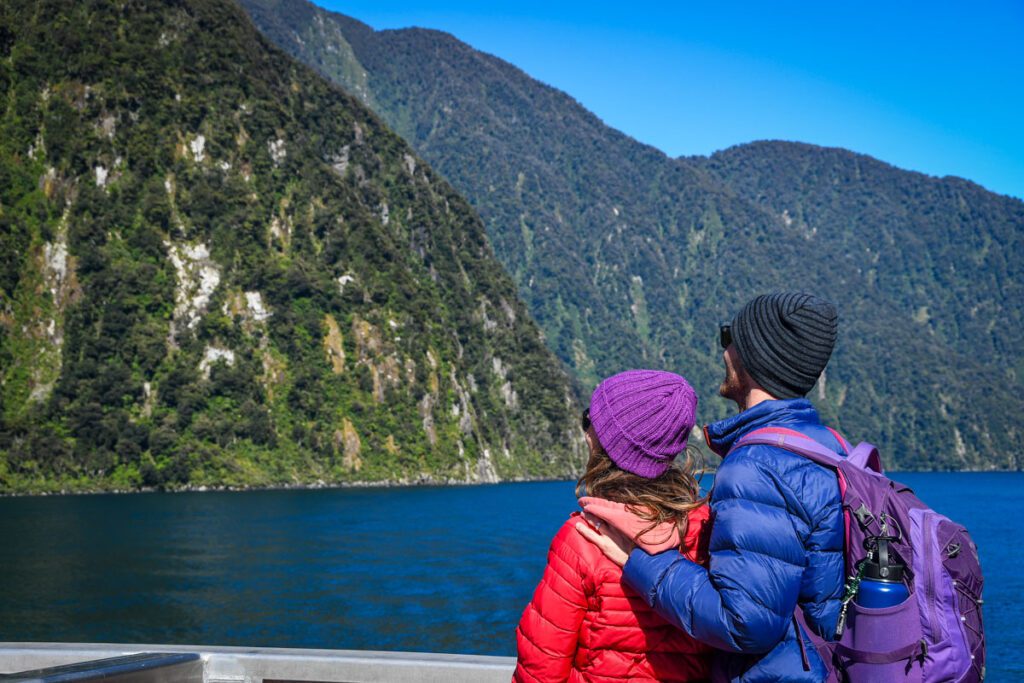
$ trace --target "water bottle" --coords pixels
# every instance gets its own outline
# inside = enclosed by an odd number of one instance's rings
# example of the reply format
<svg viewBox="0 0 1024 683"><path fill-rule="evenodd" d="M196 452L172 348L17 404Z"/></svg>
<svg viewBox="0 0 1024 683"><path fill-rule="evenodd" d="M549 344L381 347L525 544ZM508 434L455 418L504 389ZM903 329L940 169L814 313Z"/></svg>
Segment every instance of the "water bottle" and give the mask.
<svg viewBox="0 0 1024 683"><path fill-rule="evenodd" d="M890 536L883 536L868 539L869 554L863 565L863 574L855 600L857 605L868 608L883 608L897 605L909 597L909 591L903 581L905 566L895 561L895 557L890 555L889 544L896 539Z"/></svg>

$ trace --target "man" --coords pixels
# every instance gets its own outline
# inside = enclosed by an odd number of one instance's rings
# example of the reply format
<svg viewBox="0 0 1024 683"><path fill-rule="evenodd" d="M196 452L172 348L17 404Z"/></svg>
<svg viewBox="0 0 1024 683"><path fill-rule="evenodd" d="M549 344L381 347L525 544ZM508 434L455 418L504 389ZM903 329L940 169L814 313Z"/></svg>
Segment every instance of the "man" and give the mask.
<svg viewBox="0 0 1024 683"><path fill-rule="evenodd" d="M714 516L708 569L670 551L652 556L632 546L631 540L604 525L609 534L597 534L581 522L576 528L624 568L624 580L664 617L694 637L723 651L715 661L716 678L734 681L821 681L827 677L827 668L793 616L798 605L810 627L827 639L835 630L843 587L843 522L839 491L834 473L789 451L769 445L734 446L744 435L765 427L794 430L843 454L841 439L821 423L816 411L806 397L829 360L836 338L837 316L833 305L809 294L790 292L760 296L749 302L721 332L726 374L719 393L739 406L740 413L704 428L709 447L724 458L717 472L710 502Z"/></svg>

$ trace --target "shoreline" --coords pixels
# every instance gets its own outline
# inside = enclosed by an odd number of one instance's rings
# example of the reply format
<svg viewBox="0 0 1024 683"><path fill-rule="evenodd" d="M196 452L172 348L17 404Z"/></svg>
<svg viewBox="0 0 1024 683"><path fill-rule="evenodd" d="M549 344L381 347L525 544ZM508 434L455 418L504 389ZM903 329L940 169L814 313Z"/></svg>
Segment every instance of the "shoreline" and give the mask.
<svg viewBox="0 0 1024 683"><path fill-rule="evenodd" d="M575 481L574 477L520 477L491 481L449 480L434 480L427 478L416 480L387 480L377 481L331 482L318 481L307 483L294 483L259 485L188 485L174 488L144 487L129 489L101 489L16 492L4 491L0 492L0 498L77 496L151 494L160 494L271 491L407 488L485 486L513 483Z"/></svg>
<svg viewBox="0 0 1024 683"><path fill-rule="evenodd" d="M518 477L493 481L435 480L428 478L413 480L404 479L376 481L291 483L263 485L189 485L177 488L143 487L135 489L102 489L16 492L0 491L0 499L9 498L114 495L157 494L275 491L409 488L440 487L492 486L502 484L551 482L574 482L576 477ZM919 474L1015 474L1024 470L982 469L962 469L958 470L888 470L885 475L892 475L898 479L898 475L906 473ZM716 470L708 469L699 474L714 476Z"/></svg>

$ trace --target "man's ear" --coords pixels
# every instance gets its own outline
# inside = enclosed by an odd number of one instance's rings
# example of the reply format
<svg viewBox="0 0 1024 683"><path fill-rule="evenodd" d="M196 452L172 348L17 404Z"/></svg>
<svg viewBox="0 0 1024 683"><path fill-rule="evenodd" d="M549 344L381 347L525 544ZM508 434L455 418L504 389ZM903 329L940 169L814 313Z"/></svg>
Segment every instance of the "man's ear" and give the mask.
<svg viewBox="0 0 1024 683"><path fill-rule="evenodd" d="M754 379L746 369L746 368L741 365L738 369L740 380L746 390L750 391L756 389L764 391L763 387Z"/></svg>
<svg viewBox="0 0 1024 683"><path fill-rule="evenodd" d="M752 376L747 370L737 349L734 346L733 362L738 379L746 394L753 390L759 390L768 393L763 388Z"/></svg>
<svg viewBox="0 0 1024 683"><path fill-rule="evenodd" d="M731 351L731 363L733 368L736 373L737 377L741 382L745 382L747 380L753 381L748 372L743 362L743 361L737 347L734 342L730 347Z"/></svg>
<svg viewBox="0 0 1024 683"><path fill-rule="evenodd" d="M771 400L776 400L779 398L773 394L762 386L757 380L753 378L740 361L736 369L739 380L743 388L744 394L749 398L757 399L758 401L766 399ZM758 397L759 393L764 396Z"/></svg>

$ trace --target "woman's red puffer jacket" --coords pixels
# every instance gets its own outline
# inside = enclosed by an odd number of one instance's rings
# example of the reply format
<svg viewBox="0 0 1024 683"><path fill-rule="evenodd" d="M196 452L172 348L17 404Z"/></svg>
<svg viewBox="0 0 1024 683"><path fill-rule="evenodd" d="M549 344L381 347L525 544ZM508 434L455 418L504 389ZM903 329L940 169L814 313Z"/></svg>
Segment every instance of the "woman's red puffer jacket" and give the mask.
<svg viewBox="0 0 1024 683"><path fill-rule="evenodd" d="M587 682L606 683L629 681L691 682L708 680L711 649L659 617L642 598L621 582L622 570L575 530L575 524L583 519L575 512L556 534L549 551L547 569L517 627L518 662L512 681L519 683ZM597 498L580 498L583 508L633 536L648 525L620 504ZM709 512L706 505L691 512L684 545L689 560L704 560ZM643 537L640 545L652 553L680 546L675 525L665 524Z"/></svg>

